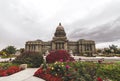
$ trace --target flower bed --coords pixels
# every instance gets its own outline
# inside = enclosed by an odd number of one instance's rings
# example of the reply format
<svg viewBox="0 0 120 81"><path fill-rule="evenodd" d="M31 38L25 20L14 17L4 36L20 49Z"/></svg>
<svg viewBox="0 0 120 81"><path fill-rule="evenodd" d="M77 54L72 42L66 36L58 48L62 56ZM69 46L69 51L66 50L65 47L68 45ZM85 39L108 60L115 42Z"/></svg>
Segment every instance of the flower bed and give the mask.
<svg viewBox="0 0 120 81"><path fill-rule="evenodd" d="M48 68L46 72L45 70L41 68L39 69L35 72L34 76L44 79L47 81L62 81L61 77L51 75L48 70L49 70Z"/></svg>
<svg viewBox="0 0 120 81"><path fill-rule="evenodd" d="M12 66L7 69L5 71L4 69L0 69L0 77L3 76L7 76L15 73L20 71L21 69L17 66Z"/></svg>
<svg viewBox="0 0 120 81"><path fill-rule="evenodd" d="M7 76L15 73L21 71L21 70L18 66L14 66L4 67L0 66L0 77L5 76Z"/></svg>
<svg viewBox="0 0 120 81"><path fill-rule="evenodd" d="M90 81L97 80L97 78L93 78L96 76L96 70L97 68L93 66L95 66L97 65L93 63L89 63L73 62L55 62L54 64L50 64L41 66L39 70L35 72L34 76L39 77L46 80L47 81ZM45 67L46 66L48 67Z"/></svg>
<svg viewBox="0 0 120 81"><path fill-rule="evenodd" d="M52 64L43 64L34 74L34 76L41 78L47 81L103 81L103 80L107 81L111 80L114 81L120 81L119 74L120 76L120 64L103 64L88 62L56 62Z"/></svg>

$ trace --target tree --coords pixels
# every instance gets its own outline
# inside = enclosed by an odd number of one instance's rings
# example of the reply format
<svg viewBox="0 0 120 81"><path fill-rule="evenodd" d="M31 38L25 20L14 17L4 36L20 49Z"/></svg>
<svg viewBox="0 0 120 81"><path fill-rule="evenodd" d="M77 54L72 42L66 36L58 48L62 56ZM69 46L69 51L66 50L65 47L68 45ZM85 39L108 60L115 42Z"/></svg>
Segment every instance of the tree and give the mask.
<svg viewBox="0 0 120 81"><path fill-rule="evenodd" d="M117 51L117 54L120 54L120 47Z"/></svg>
<svg viewBox="0 0 120 81"><path fill-rule="evenodd" d="M1 51L8 53L6 54L15 54L16 50L17 49L13 46L7 46L6 48Z"/></svg>
<svg viewBox="0 0 120 81"><path fill-rule="evenodd" d="M1 51L0 50L0 55L4 56L2 55L4 55L5 57L6 53L7 52Z"/></svg>
<svg viewBox="0 0 120 81"><path fill-rule="evenodd" d="M117 53L117 45L112 45L108 47L111 49L109 50L113 50L114 53Z"/></svg>
<svg viewBox="0 0 120 81"><path fill-rule="evenodd" d="M26 50L24 48L20 48L20 53L22 53Z"/></svg>
<svg viewBox="0 0 120 81"><path fill-rule="evenodd" d="M110 54L111 52L112 51L108 48L104 48L104 52L107 54Z"/></svg>
<svg viewBox="0 0 120 81"><path fill-rule="evenodd" d="M97 53L102 53L102 49L97 49Z"/></svg>

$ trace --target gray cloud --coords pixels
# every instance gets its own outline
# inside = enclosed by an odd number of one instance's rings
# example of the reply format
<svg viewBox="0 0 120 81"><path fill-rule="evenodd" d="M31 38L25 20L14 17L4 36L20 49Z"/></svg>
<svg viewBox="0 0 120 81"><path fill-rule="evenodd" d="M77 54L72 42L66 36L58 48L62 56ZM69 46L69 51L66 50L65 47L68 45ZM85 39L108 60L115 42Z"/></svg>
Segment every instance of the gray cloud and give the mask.
<svg viewBox="0 0 120 81"><path fill-rule="evenodd" d="M51 3L46 3L47 0L43 2L38 0L32 1L34 0L0 0L0 49L5 47L8 45L14 45L19 48L24 46L25 42L29 40L34 40L39 39L47 41L52 39L54 33L57 26L60 21L64 27L67 34L70 39L70 40L74 39L76 40L80 38L91 39L96 40L94 41L100 42L111 41L119 39L119 23L120 6L120 1L118 0L102 0L98 1L94 0L77 0L75 1L71 0L67 1L63 0L59 1L55 0L53 2L49 1L47 1ZM118 18L118 19L117 21L116 18ZM115 20L114 22L112 21Z"/></svg>
<svg viewBox="0 0 120 81"><path fill-rule="evenodd" d="M106 24L103 24L99 26L94 27L90 29L86 29L82 28L75 30L69 35L70 37L71 38L76 39L81 38L88 39L92 39L99 43L102 42L108 42L115 41L120 39L120 18L117 19Z"/></svg>
<svg viewBox="0 0 120 81"><path fill-rule="evenodd" d="M75 22L70 24L71 25L67 25L71 28L74 27L69 33L68 35L70 39L71 38L72 40L85 39L90 39L94 40L98 43L103 42L110 42L115 40L119 40L120 38L119 34L120 30L119 28L120 26L120 1L117 0L113 2L108 4L102 11L102 12L96 15L92 13L88 15L89 16L83 19L85 20L79 20Z"/></svg>

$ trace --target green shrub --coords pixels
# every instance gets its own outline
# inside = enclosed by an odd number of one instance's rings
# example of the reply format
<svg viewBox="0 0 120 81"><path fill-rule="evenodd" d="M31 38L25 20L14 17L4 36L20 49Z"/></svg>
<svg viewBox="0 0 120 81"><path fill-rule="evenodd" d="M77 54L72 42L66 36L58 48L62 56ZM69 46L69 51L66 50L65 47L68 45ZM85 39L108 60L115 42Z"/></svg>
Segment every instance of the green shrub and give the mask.
<svg viewBox="0 0 120 81"><path fill-rule="evenodd" d="M29 67L39 67L43 62L43 57L40 53L36 52L25 52L23 53L14 60L13 63L22 64L28 64Z"/></svg>
<svg viewBox="0 0 120 81"><path fill-rule="evenodd" d="M120 75L120 64L104 64L100 66L97 72L97 76L101 76L103 78L108 78L112 80L113 81L120 81L120 77L119 79Z"/></svg>
<svg viewBox="0 0 120 81"><path fill-rule="evenodd" d="M73 72L71 72L69 73L74 74L74 68L76 72L74 76L76 77L76 80L79 79L83 81L94 81L96 78L95 79L99 65L97 63L87 62L72 62L74 63L71 62L69 63L72 68L73 68ZM76 76L76 74L77 74L77 75ZM73 75L72 76L73 78Z"/></svg>

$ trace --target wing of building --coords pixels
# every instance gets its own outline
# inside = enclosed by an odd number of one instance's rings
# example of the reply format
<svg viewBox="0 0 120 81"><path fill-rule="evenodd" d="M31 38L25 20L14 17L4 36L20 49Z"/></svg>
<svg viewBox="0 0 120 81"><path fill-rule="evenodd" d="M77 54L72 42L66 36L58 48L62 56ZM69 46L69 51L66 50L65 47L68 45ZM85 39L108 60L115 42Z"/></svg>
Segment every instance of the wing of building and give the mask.
<svg viewBox="0 0 120 81"><path fill-rule="evenodd" d="M67 39L65 31L62 25L61 24L60 22L58 26L55 31L53 39L51 41L45 42L41 40L29 41L26 42L25 47L25 51L34 52L38 52L45 53L47 51L56 50L60 50L62 49L70 51L71 49L73 52L73 54L79 55L88 54L90 56L96 52L95 41L91 40L87 40L81 39L77 41L70 41Z"/></svg>

